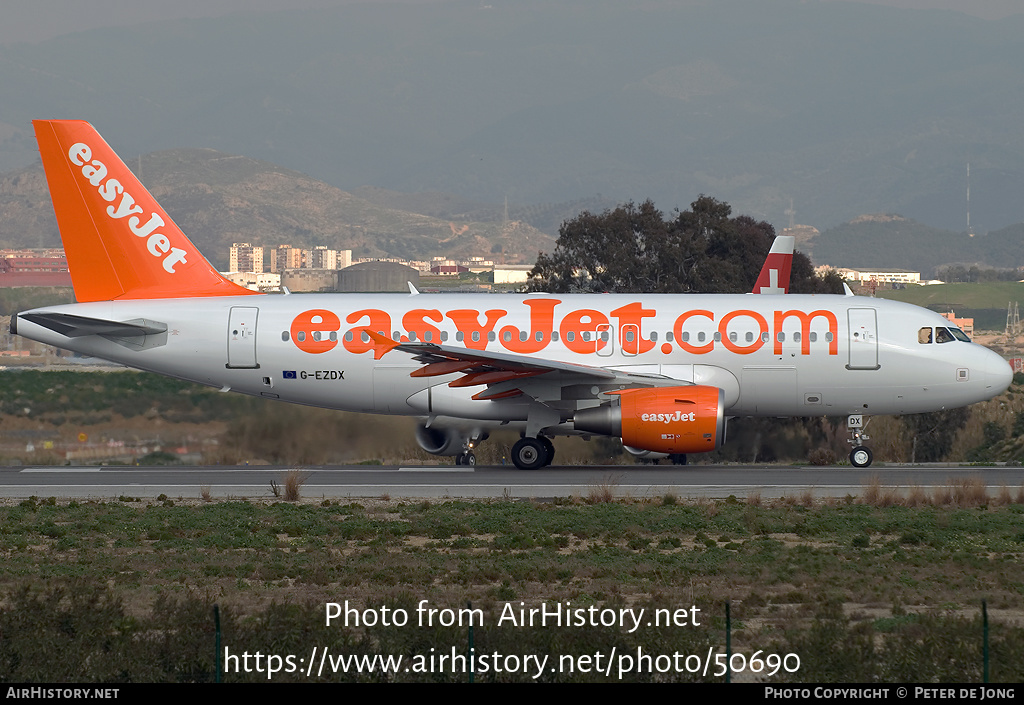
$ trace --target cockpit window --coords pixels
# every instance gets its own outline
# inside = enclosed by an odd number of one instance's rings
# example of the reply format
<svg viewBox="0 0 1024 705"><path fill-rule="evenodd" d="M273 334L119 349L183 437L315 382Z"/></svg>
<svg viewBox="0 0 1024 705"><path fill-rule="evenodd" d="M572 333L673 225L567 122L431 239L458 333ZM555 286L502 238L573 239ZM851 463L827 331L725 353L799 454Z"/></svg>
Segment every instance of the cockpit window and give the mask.
<svg viewBox="0 0 1024 705"><path fill-rule="evenodd" d="M932 327L924 327L919 329L918 336L918 340L920 344L930 344L932 341Z"/></svg>
<svg viewBox="0 0 1024 705"><path fill-rule="evenodd" d="M936 327L936 342L940 344L944 343L953 342L955 339L948 329L941 327Z"/></svg>
<svg viewBox="0 0 1024 705"><path fill-rule="evenodd" d="M971 342L970 338L959 328L950 328L949 330L956 339L963 342Z"/></svg>

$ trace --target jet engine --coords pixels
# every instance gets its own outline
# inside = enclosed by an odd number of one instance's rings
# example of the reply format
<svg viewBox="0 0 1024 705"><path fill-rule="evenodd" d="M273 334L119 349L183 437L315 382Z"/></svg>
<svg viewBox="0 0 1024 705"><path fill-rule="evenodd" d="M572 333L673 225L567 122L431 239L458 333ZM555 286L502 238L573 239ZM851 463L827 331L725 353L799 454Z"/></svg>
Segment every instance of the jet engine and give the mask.
<svg viewBox="0 0 1024 705"><path fill-rule="evenodd" d="M635 448L624 444L623 448L632 455L643 460L659 460L669 458L669 453L662 453L640 448Z"/></svg>
<svg viewBox="0 0 1024 705"><path fill-rule="evenodd" d="M452 426L429 426L420 423L416 428L415 435L417 442L422 449L434 455L451 456L458 456L487 438L488 434L478 429L459 428Z"/></svg>
<svg viewBox="0 0 1024 705"><path fill-rule="evenodd" d="M725 439L724 392L716 387L695 385L695 386L626 389L607 393L618 395L618 402L577 411L574 418L574 428L578 431L585 431L621 437L623 444L632 448L670 454L682 454L712 451L721 446Z"/></svg>

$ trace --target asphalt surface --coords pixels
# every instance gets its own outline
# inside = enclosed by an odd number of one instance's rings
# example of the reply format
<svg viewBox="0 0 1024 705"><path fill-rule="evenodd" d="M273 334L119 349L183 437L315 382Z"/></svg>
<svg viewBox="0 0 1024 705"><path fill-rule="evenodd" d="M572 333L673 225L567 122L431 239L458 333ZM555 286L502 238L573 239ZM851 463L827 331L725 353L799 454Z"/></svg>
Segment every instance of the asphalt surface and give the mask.
<svg viewBox="0 0 1024 705"><path fill-rule="evenodd" d="M200 467L50 466L0 468L0 497L114 498L124 495L156 499L162 493L171 498L198 498L205 492L214 499L275 497L273 485L282 488L286 475L293 470L303 474L301 493L304 498L390 497L429 498L455 497L476 498L552 498L603 492L639 498L675 493L680 499L704 497L721 498L759 493L766 499L812 492L816 498L858 496L870 485L905 492L916 486L928 492L967 479L979 478L993 495L1005 486L1015 493L1024 485L1024 467L980 467L949 465L877 466L869 468L753 465L631 466L556 466L534 471L522 471L510 466L345 466L317 467L227 466Z"/></svg>

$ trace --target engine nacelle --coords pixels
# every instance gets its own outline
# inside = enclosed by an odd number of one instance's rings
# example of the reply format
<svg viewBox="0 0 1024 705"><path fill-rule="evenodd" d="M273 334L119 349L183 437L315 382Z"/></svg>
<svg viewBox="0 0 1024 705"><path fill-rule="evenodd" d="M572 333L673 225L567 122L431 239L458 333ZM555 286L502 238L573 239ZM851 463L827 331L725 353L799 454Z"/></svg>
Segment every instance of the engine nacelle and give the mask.
<svg viewBox="0 0 1024 705"><path fill-rule="evenodd" d="M623 444L634 448L669 454L681 454L713 451L721 446L725 441L724 392L716 387L695 385L696 386L628 389L607 393L619 395L619 404L610 404L578 411L574 418L574 429L621 437Z"/></svg>
<svg viewBox="0 0 1024 705"><path fill-rule="evenodd" d="M422 449L434 455L451 456L460 455L488 437L488 433L480 429L470 429L447 426L433 426L429 427L424 424L420 424L416 426L415 436L417 442Z"/></svg>
<svg viewBox="0 0 1024 705"><path fill-rule="evenodd" d="M635 448L624 444L623 448L632 455L643 460L659 460L668 458L669 454L649 450L640 448Z"/></svg>

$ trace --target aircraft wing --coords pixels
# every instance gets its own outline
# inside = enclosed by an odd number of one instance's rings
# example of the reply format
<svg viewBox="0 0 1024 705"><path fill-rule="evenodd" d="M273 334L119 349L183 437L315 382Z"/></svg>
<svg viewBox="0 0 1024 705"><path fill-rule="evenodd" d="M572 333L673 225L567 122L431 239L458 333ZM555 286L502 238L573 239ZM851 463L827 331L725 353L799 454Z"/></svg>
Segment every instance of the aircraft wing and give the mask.
<svg viewBox="0 0 1024 705"><path fill-rule="evenodd" d="M460 373L462 377L448 383L452 387L467 387L487 385L488 389L474 395L473 399L495 399L516 396L524 392L518 388L529 378L548 374L544 381L556 390L566 385L590 382L603 385L654 386L689 384L660 375L638 374L505 352L481 351L423 342L397 342L377 333L368 332L374 342L378 357L392 350L405 352L424 365L410 374L414 377L429 377Z"/></svg>

